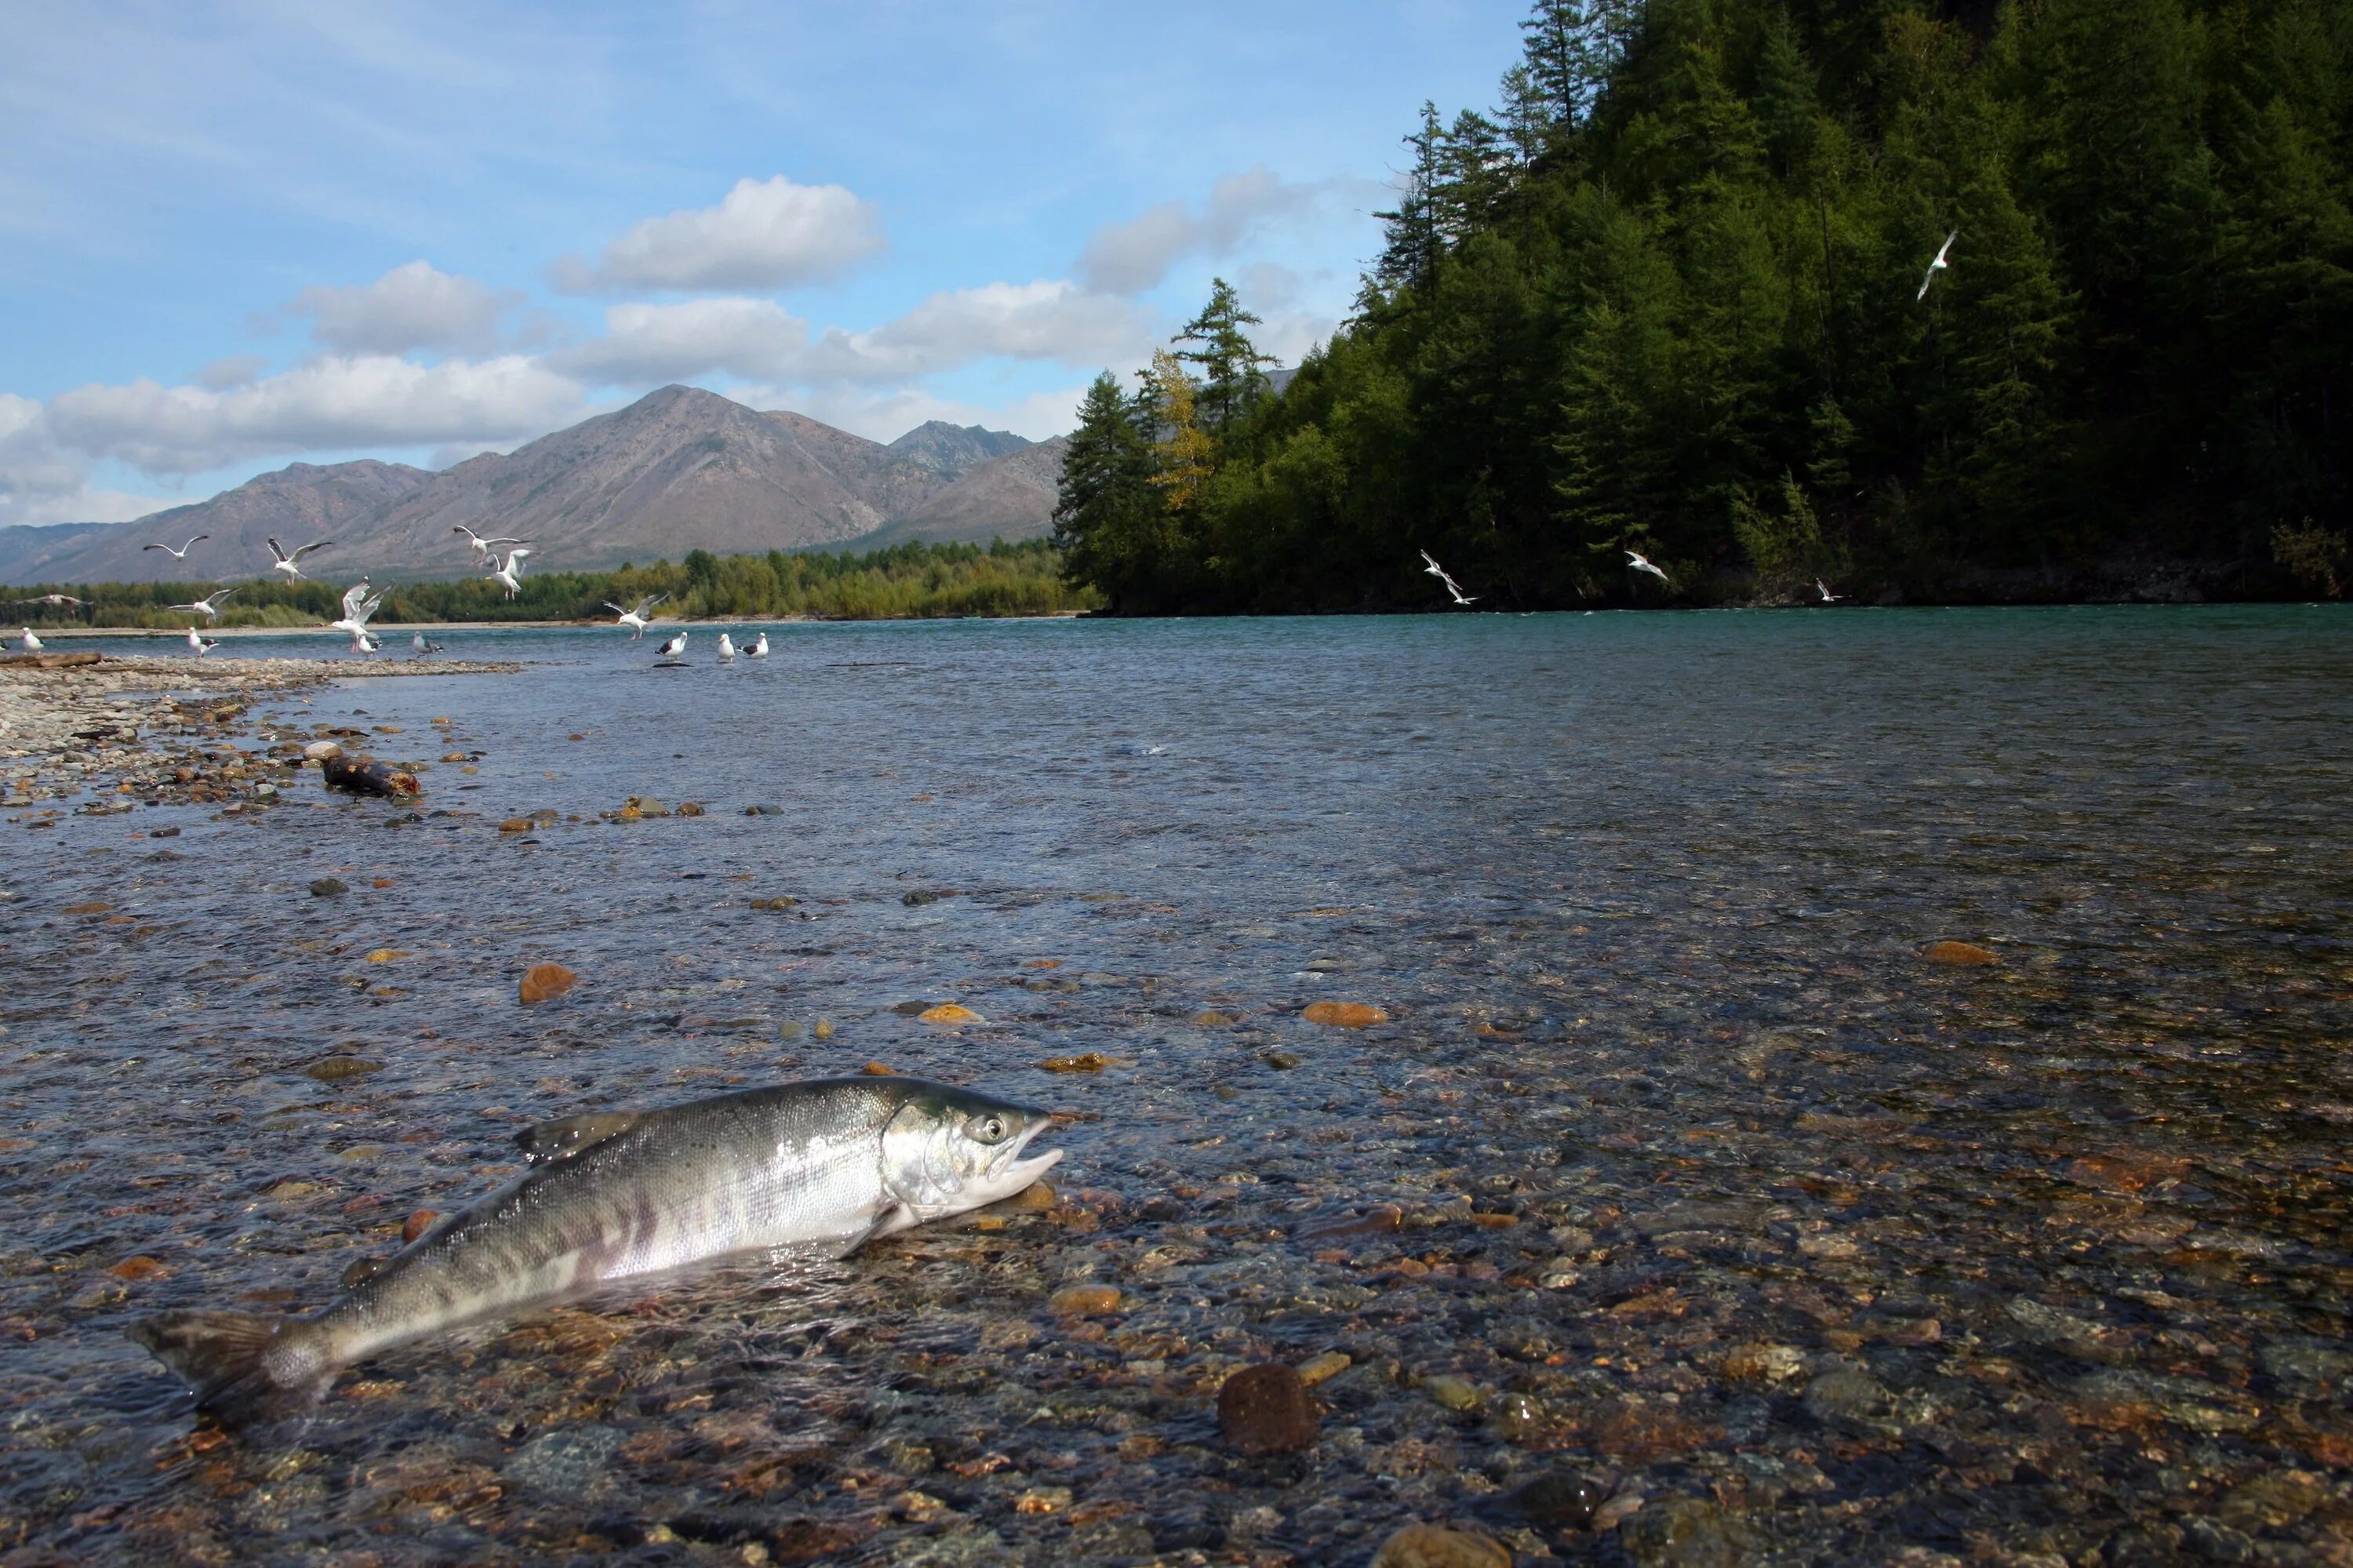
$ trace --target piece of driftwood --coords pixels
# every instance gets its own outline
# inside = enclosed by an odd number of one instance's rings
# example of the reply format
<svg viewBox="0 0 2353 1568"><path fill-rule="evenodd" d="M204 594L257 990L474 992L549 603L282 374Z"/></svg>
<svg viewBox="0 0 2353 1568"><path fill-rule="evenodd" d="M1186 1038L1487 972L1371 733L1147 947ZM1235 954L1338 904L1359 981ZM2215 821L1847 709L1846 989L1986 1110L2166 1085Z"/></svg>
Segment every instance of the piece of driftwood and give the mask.
<svg viewBox="0 0 2353 1568"><path fill-rule="evenodd" d="M101 662L107 656L94 652L51 652L0 654L0 666L46 670L90 666Z"/></svg>
<svg viewBox="0 0 2353 1568"><path fill-rule="evenodd" d="M413 797L421 791L416 775L369 757L340 754L324 758L322 765L323 780L329 787L381 796Z"/></svg>

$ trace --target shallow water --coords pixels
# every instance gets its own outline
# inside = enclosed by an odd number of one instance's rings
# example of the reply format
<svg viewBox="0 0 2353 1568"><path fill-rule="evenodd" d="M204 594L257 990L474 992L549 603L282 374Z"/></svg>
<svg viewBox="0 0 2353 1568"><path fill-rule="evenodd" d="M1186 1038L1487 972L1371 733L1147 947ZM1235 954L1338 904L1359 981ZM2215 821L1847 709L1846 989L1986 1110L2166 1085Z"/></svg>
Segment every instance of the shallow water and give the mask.
<svg viewBox="0 0 2353 1568"><path fill-rule="evenodd" d="M1523 1559L1865 1561L2348 1561L2353 1548L2353 1350L2345 1340L2353 1117L2353 618L2341 609L2143 609L786 626L770 660L667 670L610 631L470 633L451 655L542 661L522 675L366 682L256 708L257 735L385 725L378 755L430 763L420 808L328 798L311 774L267 812L165 807L0 834L1 1062L0 1545L16 1561L1357 1562L1409 1518L1498 1532ZM164 1307L322 1304L350 1262L391 1252L412 1209L454 1210L511 1173L518 1127L599 1107L653 1104L877 1062L1071 1109L1055 1211L925 1228L818 1268L754 1266L400 1349L348 1373L308 1423L227 1437L121 1330ZM1214 1391L1235 1366L1342 1352L1313 1454L1251 1461L1219 1436ZM523 1009L518 974L552 959L584 976L571 996ZM1059 1319L1047 1298L1075 1280L1116 1285L1118 1311ZM1356 1032L1304 1022L1314 1001L1376 1003L1390 1020ZM1946 938L1990 948L1999 965L1949 969L1919 956ZM949 1000L987 1022L944 1030L893 1009ZM631 794L710 814L603 822ZM301 1071L340 1051L381 1068L322 1083ZM1546 1475L1619 1500L1594 1522ZM1098 1051L1101 1074L1049 1074L1039 1062Z"/></svg>

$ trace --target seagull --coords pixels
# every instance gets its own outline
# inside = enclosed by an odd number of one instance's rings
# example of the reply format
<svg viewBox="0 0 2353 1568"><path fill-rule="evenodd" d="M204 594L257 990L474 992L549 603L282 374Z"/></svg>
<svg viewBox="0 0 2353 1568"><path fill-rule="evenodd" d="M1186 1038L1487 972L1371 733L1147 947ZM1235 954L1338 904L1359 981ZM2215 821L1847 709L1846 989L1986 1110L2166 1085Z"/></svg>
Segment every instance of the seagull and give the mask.
<svg viewBox="0 0 2353 1568"><path fill-rule="evenodd" d="M1816 584L1822 603L1831 603L1839 601L1843 596L1834 595L1827 587L1823 580L1818 577Z"/></svg>
<svg viewBox="0 0 2353 1568"><path fill-rule="evenodd" d="M754 658L766 658L769 653L768 639L766 632L763 631L758 634L755 641L744 650L745 656Z"/></svg>
<svg viewBox="0 0 2353 1568"><path fill-rule="evenodd" d="M422 632L413 633L412 641L413 655L421 656L443 652L445 645L439 642L428 641Z"/></svg>
<svg viewBox="0 0 2353 1568"><path fill-rule="evenodd" d="M361 654L372 654L379 649L380 643L366 631L364 626L354 630L351 652Z"/></svg>
<svg viewBox="0 0 2353 1568"><path fill-rule="evenodd" d="M210 538L209 534L201 534L192 537L181 546L175 549L168 545L158 543L146 544L142 546L142 550L163 550L177 560L185 560L187 551L196 543Z"/></svg>
<svg viewBox="0 0 2353 1568"><path fill-rule="evenodd" d="M304 580L297 564L305 554L328 546L332 541L324 540L310 543L299 547L290 553L287 552L273 536L266 541L273 556L273 570L281 570L287 573L290 581Z"/></svg>
<svg viewBox="0 0 2353 1568"><path fill-rule="evenodd" d="M632 641L640 639L649 623L647 612L668 598L667 594L646 596L638 601L634 609L625 610L609 601L604 602L604 608L614 610L618 618L617 624L634 628Z"/></svg>
<svg viewBox="0 0 2353 1568"><path fill-rule="evenodd" d="M69 606L86 607L90 601L61 593L50 593L34 598L10 601L16 604L41 604L56 607Z"/></svg>
<svg viewBox="0 0 2353 1568"><path fill-rule="evenodd" d="M1629 557L1629 567L1632 570L1650 574L1659 578L1662 583L1672 587L1672 580L1667 574L1640 553L1630 549L1626 552Z"/></svg>
<svg viewBox="0 0 2353 1568"><path fill-rule="evenodd" d="M719 635L718 643L718 660L723 662L732 662L734 656L734 649L728 634L723 630Z"/></svg>
<svg viewBox="0 0 2353 1568"><path fill-rule="evenodd" d="M384 595L368 597L369 584L365 579L347 589L343 598L343 614L341 619L329 624L331 629L353 632L356 641L365 637L367 622L382 603Z"/></svg>
<svg viewBox="0 0 2353 1568"><path fill-rule="evenodd" d="M1915 297L1915 303L1924 299L1937 270L1949 269L1947 255L1958 232L1955 230L1950 233L1929 265Z"/></svg>
<svg viewBox="0 0 2353 1568"><path fill-rule="evenodd" d="M1464 596L1456 581L1425 551L1421 551L1421 558L1427 563L1424 569L1426 574L1437 577L1444 585L1458 605L1468 605L1475 601L1475 596Z"/></svg>
<svg viewBox="0 0 2353 1568"><path fill-rule="evenodd" d="M195 626L191 625L187 632L187 642L195 654L200 657L218 645L218 641L202 636Z"/></svg>
<svg viewBox="0 0 2353 1568"><path fill-rule="evenodd" d="M500 581L506 588L505 598L511 601L519 596L521 584L518 562L533 552L526 548L518 547L509 552L502 566L495 572L488 574L487 580Z"/></svg>
<svg viewBox="0 0 2353 1568"><path fill-rule="evenodd" d="M463 525L458 525L453 528L454 533L466 535L478 562L486 556L495 557L497 545L527 545L532 542L525 539L501 537L484 537L475 535L472 530Z"/></svg>
<svg viewBox="0 0 2353 1568"><path fill-rule="evenodd" d="M219 618L221 602L236 591L234 587L219 590L205 599L186 604L176 604L166 608L199 612L206 616L208 624Z"/></svg>
<svg viewBox="0 0 2353 1568"><path fill-rule="evenodd" d="M681 653L689 640L689 632L681 631L661 644L658 652L662 658L676 658Z"/></svg>
<svg viewBox="0 0 2353 1568"><path fill-rule="evenodd" d="M33 632L27 625L24 630L20 646L22 651L27 652L40 652L45 645Z"/></svg>

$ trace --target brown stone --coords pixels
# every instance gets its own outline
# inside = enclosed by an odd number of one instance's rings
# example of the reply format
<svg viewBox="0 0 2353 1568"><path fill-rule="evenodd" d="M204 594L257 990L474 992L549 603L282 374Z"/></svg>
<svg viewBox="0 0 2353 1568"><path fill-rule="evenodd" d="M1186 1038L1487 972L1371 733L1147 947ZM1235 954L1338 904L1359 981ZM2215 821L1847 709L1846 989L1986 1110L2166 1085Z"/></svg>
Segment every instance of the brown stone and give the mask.
<svg viewBox="0 0 2353 1568"><path fill-rule="evenodd" d="M1039 1064L1043 1070L1058 1073L1099 1073L1110 1065L1110 1059L1099 1053L1091 1052L1077 1055L1048 1058Z"/></svg>
<svg viewBox="0 0 2353 1568"><path fill-rule="evenodd" d="M952 1001L926 1009L918 1014L919 1021L937 1024L958 1024L986 1022L978 1012Z"/></svg>
<svg viewBox="0 0 2353 1568"><path fill-rule="evenodd" d="M538 1003L564 994L575 987L578 979L575 972L559 964L543 962L530 969L521 981L519 991L520 1001L525 1004Z"/></svg>
<svg viewBox="0 0 2353 1568"><path fill-rule="evenodd" d="M1407 1526L1386 1538L1372 1561L1372 1568L1511 1568L1513 1558L1510 1551L1486 1536L1418 1522Z"/></svg>
<svg viewBox="0 0 2353 1568"><path fill-rule="evenodd" d="M2000 960L1993 952L1973 944L1953 940L1941 940L1927 948L1922 955L1929 963L1951 967L1977 967L1997 965Z"/></svg>
<svg viewBox="0 0 2353 1568"><path fill-rule="evenodd" d="M1225 1379L1218 1396L1219 1425L1227 1441L1244 1455L1259 1456L1299 1452L1314 1447L1317 1440L1319 1418L1314 1400L1299 1373L1292 1368L1273 1363L1261 1363L1240 1369Z"/></svg>
<svg viewBox="0 0 2353 1568"><path fill-rule="evenodd" d="M168 1272L167 1266L154 1257L138 1255L127 1258L111 1266L108 1272L123 1280L136 1282L157 1277Z"/></svg>
<svg viewBox="0 0 2353 1568"><path fill-rule="evenodd" d="M407 1216L403 1224L401 1233L404 1245L413 1243L428 1229L438 1217L438 1212L428 1209L419 1209Z"/></svg>
<svg viewBox="0 0 2353 1568"><path fill-rule="evenodd" d="M895 1075L895 1070L888 1065L879 1061L869 1061L861 1069L862 1073L868 1075ZM820 1021L819 1039L831 1032L824 1026L824 1021Z"/></svg>
<svg viewBox="0 0 2353 1568"><path fill-rule="evenodd" d="M1049 1311L1058 1317L1077 1317L1113 1312L1119 1309L1123 1299L1121 1291L1115 1286L1083 1284L1067 1287L1053 1293L1048 1303Z"/></svg>
<svg viewBox="0 0 2353 1568"><path fill-rule="evenodd" d="M1302 1016L1309 1022L1343 1028L1358 1029L1387 1021L1390 1015L1380 1007L1356 1002L1318 1001L1303 1009Z"/></svg>
<svg viewBox="0 0 2353 1568"><path fill-rule="evenodd" d="M499 831L503 833L520 833L531 832L536 826L532 819L524 817L515 817L504 820L499 824Z"/></svg>

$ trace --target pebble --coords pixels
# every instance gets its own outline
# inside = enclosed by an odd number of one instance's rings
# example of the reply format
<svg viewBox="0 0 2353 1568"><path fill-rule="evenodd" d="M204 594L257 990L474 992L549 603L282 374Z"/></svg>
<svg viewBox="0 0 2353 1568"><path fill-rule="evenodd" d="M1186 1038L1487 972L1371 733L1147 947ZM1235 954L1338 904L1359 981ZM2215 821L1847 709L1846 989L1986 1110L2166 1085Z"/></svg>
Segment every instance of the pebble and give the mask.
<svg viewBox="0 0 2353 1568"><path fill-rule="evenodd" d="M923 1010L917 1016L919 1021L928 1023L951 1025L987 1022L977 1012L956 1003L944 1003Z"/></svg>
<svg viewBox="0 0 2353 1568"><path fill-rule="evenodd" d="M1300 1374L1292 1368L1274 1363L1258 1363L1231 1373L1220 1386L1217 1400L1219 1430L1236 1450L1252 1457L1300 1452L1316 1446L1319 1422L1314 1399Z"/></svg>
<svg viewBox="0 0 2353 1568"><path fill-rule="evenodd" d="M520 1001L525 1004L534 1004L561 995L570 991L577 983L578 976L561 964L543 963L531 968L522 978L519 989Z"/></svg>
<svg viewBox="0 0 2353 1568"><path fill-rule="evenodd" d="M332 1084L382 1071L385 1065L380 1062L354 1055L337 1054L327 1056L306 1065L301 1069L303 1075L320 1082Z"/></svg>
<svg viewBox="0 0 2353 1568"><path fill-rule="evenodd" d="M1388 1021L1390 1015L1378 1006L1356 1002L1317 1001L1306 1007L1301 1015L1308 1022L1329 1026L1359 1029Z"/></svg>
<svg viewBox="0 0 2353 1568"><path fill-rule="evenodd" d="M1337 1351L1325 1351L1311 1357L1298 1365L1297 1371L1303 1382L1310 1387L1319 1384L1345 1371L1352 1364L1352 1359L1347 1353Z"/></svg>
<svg viewBox="0 0 2353 1568"><path fill-rule="evenodd" d="M1590 1529L1597 1513L1608 1498L1608 1490L1592 1478L1568 1470L1554 1469L1534 1478L1509 1493L1504 1501L1514 1513L1541 1528Z"/></svg>
<svg viewBox="0 0 2353 1568"><path fill-rule="evenodd" d="M1802 1376L1806 1370L1806 1355L1797 1347L1786 1344L1766 1343L1736 1346L1726 1354L1720 1367L1724 1376L1731 1381L1775 1383L1791 1382Z"/></svg>
<svg viewBox="0 0 2353 1568"><path fill-rule="evenodd" d="M499 824L499 831L502 833L520 833L531 832L536 824L530 818L517 817L504 820Z"/></svg>
<svg viewBox="0 0 2353 1568"><path fill-rule="evenodd" d="M308 885L311 895L322 897L339 895L349 892L348 885L332 876L313 881Z"/></svg>
<svg viewBox="0 0 2353 1568"><path fill-rule="evenodd" d="M1122 1293L1116 1287L1098 1284L1083 1284L1066 1287L1053 1293L1047 1303L1049 1311L1058 1317L1076 1317L1110 1313L1120 1309L1123 1298Z"/></svg>
<svg viewBox="0 0 2353 1568"><path fill-rule="evenodd" d="M1384 1540L1372 1560L1371 1568L1512 1568L1513 1553L1493 1539L1468 1531L1416 1522L1396 1531Z"/></svg>
<svg viewBox="0 0 2353 1568"><path fill-rule="evenodd" d="M1450 1411L1466 1413L1475 1410L1483 1403L1483 1393L1476 1384L1467 1380L1449 1374L1440 1374L1422 1380L1422 1389L1438 1404Z"/></svg>
<svg viewBox="0 0 2353 1568"><path fill-rule="evenodd" d="M1099 1073L1111 1064L1110 1059L1100 1053L1090 1052L1076 1055L1048 1058L1039 1063L1039 1067L1046 1071L1063 1074L1073 1073Z"/></svg>
<svg viewBox="0 0 2353 1568"><path fill-rule="evenodd" d="M404 1222L402 1229L402 1240L405 1245L413 1243L427 1230L439 1216L436 1211L429 1209L419 1209L411 1213Z"/></svg>
<svg viewBox="0 0 2353 1568"><path fill-rule="evenodd" d="M1715 1503L1697 1499L1678 1497L1650 1502L1623 1524L1620 1537L1625 1552L1641 1568L1734 1568L1755 1560L1767 1543L1759 1530Z"/></svg>
<svg viewBox="0 0 2353 1568"><path fill-rule="evenodd" d="M1997 965L2000 960L1993 952L1978 945L1954 940L1941 940L1930 946L1922 955L1929 963L1950 967L1978 967Z"/></svg>

